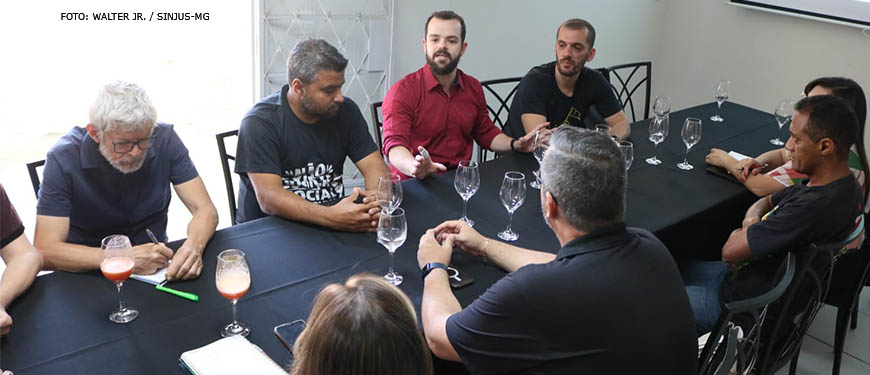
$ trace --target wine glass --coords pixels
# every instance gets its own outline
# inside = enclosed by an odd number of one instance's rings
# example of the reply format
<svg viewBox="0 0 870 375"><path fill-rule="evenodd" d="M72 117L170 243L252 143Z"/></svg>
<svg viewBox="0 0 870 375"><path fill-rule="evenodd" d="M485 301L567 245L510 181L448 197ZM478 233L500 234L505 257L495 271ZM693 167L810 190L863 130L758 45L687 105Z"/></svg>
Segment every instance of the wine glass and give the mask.
<svg viewBox="0 0 870 375"><path fill-rule="evenodd" d="M596 126L595 131L603 134L607 136L609 136L611 127L609 125L603 124L599 124L597 125Z"/></svg>
<svg viewBox="0 0 870 375"><path fill-rule="evenodd" d="M400 285L404 278L393 270L394 261L394 252L405 242L407 235L407 227L405 213L402 208L398 208L391 213L381 213L378 223L377 232L378 241L388 250L390 258L389 270L387 274L383 276L385 280L396 286Z"/></svg>
<svg viewBox="0 0 870 375"><path fill-rule="evenodd" d="M539 169L533 173L536 175L540 172L540 166L544 156L546 152L547 146L545 136L538 131L535 135L534 144L532 153L539 165ZM529 186L535 189L540 189L540 186L536 179L529 183Z"/></svg>
<svg viewBox="0 0 870 375"><path fill-rule="evenodd" d="M109 317L110 321L121 324L127 323L136 319L139 314L137 310L126 306L121 297L121 289L125 281L131 274L135 265L132 246L128 237L123 235L111 235L104 238L101 246L103 251L100 268L103 274L106 278L114 283L118 291L119 305L118 309L112 312Z"/></svg>
<svg viewBox="0 0 870 375"><path fill-rule="evenodd" d="M379 177L377 186L376 197L382 212L389 213L393 212L400 204L402 200L403 194L401 183L401 179L399 175L395 173L391 173L391 174Z"/></svg>
<svg viewBox="0 0 870 375"><path fill-rule="evenodd" d="M629 141L620 141L618 145L623 155L625 162L625 168L627 172L633 160L633 143Z"/></svg>
<svg viewBox="0 0 870 375"><path fill-rule="evenodd" d="M687 118L684 123L681 133L681 137L687 148L686 155L683 162L676 164L680 169L687 170L693 169L693 166L689 163L687 159L689 151L694 145L698 143L701 137L701 120L696 118Z"/></svg>
<svg viewBox="0 0 870 375"><path fill-rule="evenodd" d="M668 115L671 109L671 98L667 96L657 96L654 101L653 109L655 116L659 118L664 117Z"/></svg>
<svg viewBox="0 0 870 375"><path fill-rule="evenodd" d="M476 192L480 185L480 176L477 162L473 161L461 161L458 165L454 181L454 186L458 194L460 195L464 202L463 207L463 215L461 220L465 221L468 225L473 227L474 221L467 217L467 205L468 201Z"/></svg>
<svg viewBox="0 0 870 375"><path fill-rule="evenodd" d="M719 80L715 91L714 98L717 103L717 111L716 115L712 116L711 120L715 122L722 122L725 120L720 116L721 108L722 104L728 99L728 92L730 88L730 80Z"/></svg>
<svg viewBox="0 0 870 375"><path fill-rule="evenodd" d="M782 100L777 106L775 110L774 115L779 127L779 134L781 134L781 130L786 123L791 120L794 113L794 109L792 103L787 100ZM784 142L780 140L779 136L778 136L770 140L770 143L777 146L783 146Z"/></svg>
<svg viewBox="0 0 870 375"><path fill-rule="evenodd" d="M656 154L657 145L665 140L668 134L669 126L669 116L664 116L660 117L656 116L651 122L649 128L649 140L654 143L654 155L646 160L647 163L653 165L658 165L662 163L661 160L657 159Z"/></svg>
<svg viewBox="0 0 870 375"><path fill-rule="evenodd" d="M242 323L237 320L237 301L249 290L251 282L250 270L246 261L244 252L236 249L229 249L221 252L217 255L216 285L218 292L232 303L233 320L221 330L221 337L227 337L240 335L244 337L249 335L250 329L246 324Z"/></svg>
<svg viewBox="0 0 870 375"><path fill-rule="evenodd" d="M508 211L509 215L509 220L507 228L502 232L498 233L498 237L506 241L514 241L518 239L518 234L511 229L512 218L513 212L523 204L526 195L525 182L525 176L522 172L510 171L505 173L503 183L500 190L500 197L503 204Z"/></svg>

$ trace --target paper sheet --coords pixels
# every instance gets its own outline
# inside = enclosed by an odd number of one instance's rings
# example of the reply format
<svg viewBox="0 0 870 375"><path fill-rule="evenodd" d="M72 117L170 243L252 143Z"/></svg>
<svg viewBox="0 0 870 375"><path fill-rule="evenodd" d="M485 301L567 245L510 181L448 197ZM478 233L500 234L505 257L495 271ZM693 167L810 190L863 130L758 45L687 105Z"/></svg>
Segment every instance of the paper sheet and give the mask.
<svg viewBox="0 0 870 375"><path fill-rule="evenodd" d="M166 274L168 266L158 270L156 273L149 275L132 274L130 277L134 279L155 285L162 283L166 278Z"/></svg>
<svg viewBox="0 0 870 375"><path fill-rule="evenodd" d="M737 161L738 161L745 159L750 157L739 153L735 151L731 151L727 153L729 154L728 155L735 159Z"/></svg>

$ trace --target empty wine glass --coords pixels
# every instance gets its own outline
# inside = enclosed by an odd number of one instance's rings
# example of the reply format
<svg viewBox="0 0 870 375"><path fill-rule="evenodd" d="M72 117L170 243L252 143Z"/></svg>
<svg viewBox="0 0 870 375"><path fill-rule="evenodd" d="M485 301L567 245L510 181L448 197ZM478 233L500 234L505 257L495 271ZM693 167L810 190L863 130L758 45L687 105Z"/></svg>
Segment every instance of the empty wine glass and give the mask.
<svg viewBox="0 0 870 375"><path fill-rule="evenodd" d="M620 141L618 145L623 155L625 162L625 168L627 172L630 167L633 160L633 143L629 141Z"/></svg>
<svg viewBox="0 0 870 375"><path fill-rule="evenodd" d="M388 213L392 213L401 203L403 195L400 176L395 173L391 173L391 174L379 177L377 187L376 196L378 203L381 208L382 212Z"/></svg>
<svg viewBox="0 0 870 375"><path fill-rule="evenodd" d="M669 126L669 116L664 116L660 117L656 116L651 122L649 128L649 140L654 143L654 155L646 160L647 163L653 165L658 165L662 163L656 156L657 145L665 140L668 134Z"/></svg>
<svg viewBox="0 0 870 375"><path fill-rule="evenodd" d="M685 170L690 170L694 167L689 163L687 159L689 151L694 145L698 143L701 137L701 120L696 118L687 118L684 123L681 133L681 137L687 148L686 154L683 162L677 164L678 168Z"/></svg>
<svg viewBox="0 0 870 375"><path fill-rule="evenodd" d="M125 306L121 296L121 289L125 281L131 274L135 265L132 247L129 238L123 235L113 235L103 238L101 246L103 250L100 268L105 277L114 283L118 291L119 303L118 309L112 312L109 317L110 321L121 324L127 323L137 318L138 314L138 310Z"/></svg>
<svg viewBox="0 0 870 375"><path fill-rule="evenodd" d="M540 171L540 165L546 152L547 146L545 137L539 130L535 135L533 151L533 155L537 161L539 165L539 169L534 172L536 176ZM535 179L528 185L535 189L541 189L539 184Z"/></svg>
<svg viewBox="0 0 870 375"><path fill-rule="evenodd" d="M728 99L728 92L730 88L730 80L719 80L715 91L714 98L717 103L717 111L716 115L712 116L711 120L715 122L722 122L725 120L720 116L721 111L721 107L724 102Z"/></svg>
<svg viewBox="0 0 870 375"><path fill-rule="evenodd" d="M603 134L609 136L611 127L609 125L603 124L597 124L596 127L595 131Z"/></svg>
<svg viewBox="0 0 870 375"><path fill-rule="evenodd" d="M461 161L458 165L454 181L454 187L463 200L463 215L461 219L467 223L470 227L474 225L474 221L468 218L467 211L468 200L476 193L480 185L480 176L477 162L473 161Z"/></svg>
<svg viewBox="0 0 870 375"><path fill-rule="evenodd" d="M381 213L378 223L377 232L378 242L382 244L389 252L390 260L389 269L387 274L383 276L385 280L396 286L400 285L404 278L393 270L394 261L394 252L405 242L407 235L407 224L404 209L398 208L391 213Z"/></svg>
<svg viewBox="0 0 870 375"><path fill-rule="evenodd" d="M223 327L221 331L221 337L240 336L247 337L250 333L250 328L245 324L238 321L237 316L237 302L249 290L251 282L250 270L246 261L244 252L236 249L228 249L219 253L217 257L216 277L215 279L217 291L225 298L231 302L232 306L233 318L232 322Z"/></svg>
<svg viewBox="0 0 870 375"><path fill-rule="evenodd" d="M671 109L671 98L667 96L657 96L654 101L653 110L656 117L664 117L668 115Z"/></svg>
<svg viewBox="0 0 870 375"><path fill-rule="evenodd" d="M785 124L791 120L794 113L794 109L791 101L786 100L782 100L777 106L775 110L774 115L779 127L779 134L781 134L781 130ZM784 143L778 135L777 137L770 140L771 144L783 147Z"/></svg>
<svg viewBox="0 0 870 375"><path fill-rule="evenodd" d="M498 237L506 241L514 241L518 239L519 235L511 230L512 218L513 213L523 204L526 195L525 182L525 177L523 173L514 171L505 172L503 183L500 190L500 195L501 201L509 213L509 220L507 228L502 232L498 233Z"/></svg>

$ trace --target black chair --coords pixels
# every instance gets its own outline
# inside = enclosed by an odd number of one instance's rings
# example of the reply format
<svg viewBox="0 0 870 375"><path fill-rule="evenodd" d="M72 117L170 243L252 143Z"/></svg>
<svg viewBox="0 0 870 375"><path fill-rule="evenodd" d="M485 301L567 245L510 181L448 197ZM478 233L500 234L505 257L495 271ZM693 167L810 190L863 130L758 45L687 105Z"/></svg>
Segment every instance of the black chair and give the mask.
<svg viewBox="0 0 870 375"><path fill-rule="evenodd" d="M383 153L382 135L383 127L383 120L382 115L380 109L382 107L383 101L371 103L372 132L375 136L379 150Z"/></svg>
<svg viewBox="0 0 870 375"><path fill-rule="evenodd" d="M794 374L795 368L803 337L814 319L827 293L833 270L834 254L847 244L845 242L835 244L817 245L813 244L804 249L793 252L797 257L797 266L794 279L784 295L778 300L771 304L762 324L765 328L760 341L759 356L754 370L759 374L773 374L791 360L790 374Z"/></svg>
<svg viewBox="0 0 870 375"><path fill-rule="evenodd" d="M728 347L731 334L736 335L737 329L735 322L740 322L740 326L745 328L746 335L736 344L735 360L737 365L737 373L745 373L752 369L757 359L762 329L768 306L779 299L793 282L796 271L797 257L792 253L788 253L783 264L782 275L777 284L769 291L759 296L744 300L727 303L713 328L707 341L699 357L699 374L712 374L729 373L734 361L728 362L729 351Z"/></svg>
<svg viewBox="0 0 870 375"><path fill-rule="evenodd" d="M509 112L512 99L518 88L518 84L523 77L513 77L511 78L506 78L483 81L481 84L487 97L487 107L493 121L499 129L503 130L509 119ZM493 152L482 147L478 147L478 161L479 163L500 157L497 153ZM495 99L494 101L489 99Z"/></svg>
<svg viewBox="0 0 870 375"><path fill-rule="evenodd" d="M232 226L236 224L237 205L233 185L232 175L229 163L230 159L235 163L235 156L227 153L226 147L225 138L233 136L238 136L238 129L226 132L216 134L216 139L225 181Z"/></svg>
<svg viewBox="0 0 870 375"><path fill-rule="evenodd" d="M26 164L31 181L35 194L38 200L38 194L40 186L40 175L36 169L45 165L45 159L34 162L28 163Z"/></svg>
<svg viewBox="0 0 870 375"><path fill-rule="evenodd" d="M628 117L630 111L629 121L633 123L648 118L649 118L651 87L651 61L644 62L630 63L611 66L604 69L603 74L610 84ZM641 109L634 106L636 101L640 101L637 106L643 105L643 112L639 112ZM646 90L638 94L638 89L642 87ZM642 99L639 94L643 94ZM597 69L601 72L603 69Z"/></svg>

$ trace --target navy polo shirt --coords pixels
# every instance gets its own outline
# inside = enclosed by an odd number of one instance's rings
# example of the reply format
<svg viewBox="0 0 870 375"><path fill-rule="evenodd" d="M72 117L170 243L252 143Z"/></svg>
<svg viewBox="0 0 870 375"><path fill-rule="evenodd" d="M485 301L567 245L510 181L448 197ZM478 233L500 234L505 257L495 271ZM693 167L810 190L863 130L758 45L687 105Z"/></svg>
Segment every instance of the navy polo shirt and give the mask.
<svg viewBox="0 0 870 375"><path fill-rule="evenodd" d="M469 306L448 318L446 325L447 336L466 368L473 374L696 374L697 345L692 311L676 265L667 249L654 235L642 229L628 228L621 224L582 236L566 244L551 263L527 265L501 279Z"/></svg>
<svg viewBox="0 0 870 375"><path fill-rule="evenodd" d="M167 213L171 198L170 183L177 185L189 181L198 175L185 147L171 125L159 123L154 132L156 136L141 168L133 173L125 174L114 168L99 151L99 146L87 133L85 128L75 127L55 144L48 153L38 196L37 215L69 217L70 224L67 242L98 247L105 236L113 234L123 234L128 236L134 245L150 242L144 230L151 229L162 242L166 240Z"/></svg>

